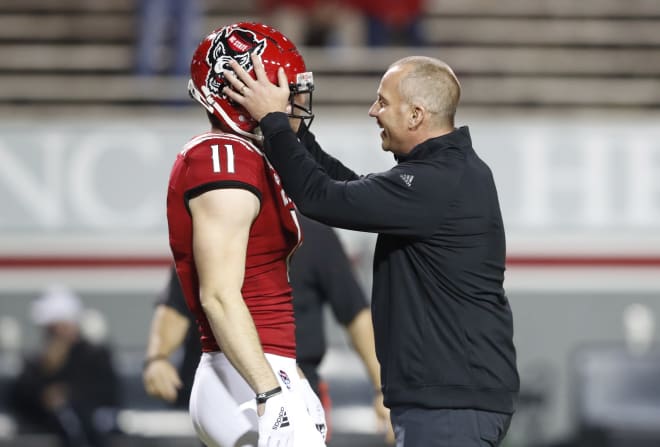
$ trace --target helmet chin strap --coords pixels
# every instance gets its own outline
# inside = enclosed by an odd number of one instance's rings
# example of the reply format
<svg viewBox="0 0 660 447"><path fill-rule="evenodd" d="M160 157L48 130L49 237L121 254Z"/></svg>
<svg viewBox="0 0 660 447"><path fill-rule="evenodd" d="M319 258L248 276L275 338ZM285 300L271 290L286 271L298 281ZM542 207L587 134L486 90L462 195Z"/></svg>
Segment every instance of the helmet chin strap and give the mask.
<svg viewBox="0 0 660 447"><path fill-rule="evenodd" d="M219 113L222 117L224 121L232 130L238 134L259 142L259 143L263 142L263 136L253 133L245 131L241 129L236 125L219 105L211 99L211 104L214 110Z"/></svg>
<svg viewBox="0 0 660 447"><path fill-rule="evenodd" d="M212 113L218 113L226 125L234 132L240 135L256 141L260 143L263 142L263 136L258 134L245 131L238 127L230 117L226 113L218 103L214 101L213 96L206 86L202 86L202 92L199 92L190 79L188 86L190 95L204 107L208 111Z"/></svg>

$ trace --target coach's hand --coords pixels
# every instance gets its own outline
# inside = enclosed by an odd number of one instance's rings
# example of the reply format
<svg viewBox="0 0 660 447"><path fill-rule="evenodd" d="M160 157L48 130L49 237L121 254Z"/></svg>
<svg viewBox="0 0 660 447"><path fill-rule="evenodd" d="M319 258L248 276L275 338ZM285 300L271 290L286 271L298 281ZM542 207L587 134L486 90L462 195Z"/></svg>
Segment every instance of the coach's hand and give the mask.
<svg viewBox="0 0 660 447"><path fill-rule="evenodd" d="M147 363L143 371L143 381L146 392L151 396L170 402L175 402L178 392L182 385L182 382L177 371L170 361L164 358L160 358Z"/></svg>
<svg viewBox="0 0 660 447"><path fill-rule="evenodd" d="M230 61L230 66L233 71L225 70L224 75L232 86L223 88L223 93L236 102L244 107L256 121L260 121L267 114L273 112L288 112L290 92L287 77L282 67L278 68L278 85L271 83L267 76L259 54L253 53L252 58L256 79L252 78L235 60Z"/></svg>
<svg viewBox="0 0 660 447"><path fill-rule="evenodd" d="M271 397L263 404L258 404L258 414L261 413L258 419L258 428L259 434L258 447L293 447L293 440L294 432L286 408L287 407L284 393L280 393Z"/></svg>

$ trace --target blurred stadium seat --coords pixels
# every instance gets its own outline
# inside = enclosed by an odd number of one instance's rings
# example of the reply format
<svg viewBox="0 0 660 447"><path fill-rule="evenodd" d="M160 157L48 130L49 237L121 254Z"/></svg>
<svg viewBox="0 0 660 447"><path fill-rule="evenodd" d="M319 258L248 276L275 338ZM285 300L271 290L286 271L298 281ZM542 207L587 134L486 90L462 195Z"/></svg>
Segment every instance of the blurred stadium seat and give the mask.
<svg viewBox="0 0 660 447"><path fill-rule="evenodd" d="M659 107L660 103L656 80L660 73L660 3L645 0L584 2L564 0L551 2L508 0L494 3L483 0L462 1L430 0L423 21L424 29L431 44L414 52L441 57L456 69L465 87L464 105L480 107ZM151 106L170 103L190 104L182 80L163 77L145 80L132 75L136 0L58 0L3 0L0 9L0 105ZM398 57L411 54L408 48L303 48L302 52L317 78L316 105L364 105L372 101L374 86L386 66ZM238 2L207 2L205 7L206 29L241 20L259 19L254 0Z"/></svg>

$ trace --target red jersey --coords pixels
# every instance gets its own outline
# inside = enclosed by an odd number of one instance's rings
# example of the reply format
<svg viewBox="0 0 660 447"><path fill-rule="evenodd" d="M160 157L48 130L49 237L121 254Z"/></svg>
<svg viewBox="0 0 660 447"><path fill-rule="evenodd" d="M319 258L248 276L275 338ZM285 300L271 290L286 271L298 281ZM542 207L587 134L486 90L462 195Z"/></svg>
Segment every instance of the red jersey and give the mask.
<svg viewBox="0 0 660 447"><path fill-rule="evenodd" d="M202 351L209 352L220 350L200 302L199 293L199 283L192 250L192 219L188 209L188 200L207 191L219 188L241 188L253 192L260 200L260 211L250 230L247 251L244 281L241 292L254 321L264 352L295 358L295 330L291 288L288 277L288 259L301 241L301 233L292 202L284 192L277 174L260 150L248 140L234 134L208 133L192 139L177 156L170 175L167 200L167 213L170 245L174 258L177 272L187 304L196 319L201 337Z"/></svg>

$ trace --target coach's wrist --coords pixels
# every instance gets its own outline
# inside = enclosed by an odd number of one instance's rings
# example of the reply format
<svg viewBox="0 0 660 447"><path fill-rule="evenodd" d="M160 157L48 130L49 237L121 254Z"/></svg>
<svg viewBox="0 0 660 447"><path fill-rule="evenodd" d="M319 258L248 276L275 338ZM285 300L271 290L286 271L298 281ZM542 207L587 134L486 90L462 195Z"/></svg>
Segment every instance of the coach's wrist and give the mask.
<svg viewBox="0 0 660 447"><path fill-rule="evenodd" d="M281 394L282 390L281 386L278 386L274 388L265 392L256 394L256 403L259 404L265 404L268 399L276 395Z"/></svg>

